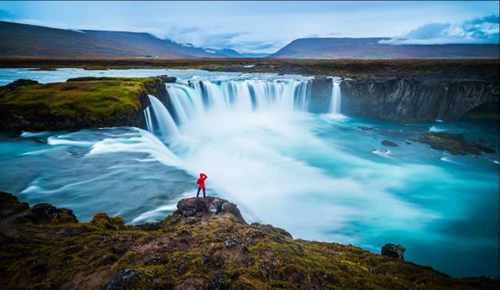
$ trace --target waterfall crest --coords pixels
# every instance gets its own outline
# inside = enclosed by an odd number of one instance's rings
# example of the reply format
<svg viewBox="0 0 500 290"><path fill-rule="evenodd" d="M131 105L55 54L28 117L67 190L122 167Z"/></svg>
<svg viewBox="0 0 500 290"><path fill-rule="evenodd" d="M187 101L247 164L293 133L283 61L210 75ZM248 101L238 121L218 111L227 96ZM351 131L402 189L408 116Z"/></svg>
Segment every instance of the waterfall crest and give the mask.
<svg viewBox="0 0 500 290"><path fill-rule="evenodd" d="M276 80L268 80L248 79L244 80L210 81L206 80L193 81L188 84L166 84L166 86L172 106L172 114L177 124L180 125L186 122L197 114L202 114L206 111L217 111L221 112L226 111L246 112L266 110L278 110L282 111L301 110L306 111L311 88L311 80L294 80L290 79Z"/></svg>

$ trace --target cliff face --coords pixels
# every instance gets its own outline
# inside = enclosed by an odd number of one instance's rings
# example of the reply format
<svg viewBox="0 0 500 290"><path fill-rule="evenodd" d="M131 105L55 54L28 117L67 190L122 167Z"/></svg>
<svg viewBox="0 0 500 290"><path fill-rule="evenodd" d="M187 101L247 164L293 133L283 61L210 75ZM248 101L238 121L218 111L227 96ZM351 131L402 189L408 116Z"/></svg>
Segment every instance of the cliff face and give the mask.
<svg viewBox="0 0 500 290"><path fill-rule="evenodd" d="M69 130L104 127L129 126L147 128L143 110L150 104L148 94L160 96L166 96L165 82L172 79L166 76L149 78L84 78L70 79L66 82L62 83L40 84L34 81L26 80L19 80L0 88L0 131L12 131Z"/></svg>
<svg viewBox="0 0 500 290"><path fill-rule="evenodd" d="M406 78L393 78L391 79L377 79L343 80L340 85L342 92L342 113L352 115L398 122L411 122L428 121L438 119L451 121L460 119L466 113L479 106L486 104L496 105L499 101L499 87L496 83L473 80L455 80L451 81L429 80Z"/></svg>
<svg viewBox="0 0 500 290"><path fill-rule="evenodd" d="M313 113L324 113L328 112L329 105L330 103L333 86L332 80L328 78L324 77L318 77L318 76L313 79L312 83L311 92L311 97L308 110Z"/></svg>
<svg viewBox="0 0 500 290"><path fill-rule="evenodd" d="M193 198L182 200L177 205L178 210L163 221L136 226L126 226L120 217L110 217L104 213L97 213L89 223L79 223L70 209L58 209L48 204L39 204L32 207L20 202L12 195L0 192L0 284L6 289L268 289L272 288L297 289L470 289L484 288L497 289L499 280L483 279L456 279L438 272L429 267L423 267L402 260L403 247L396 245L386 245L383 250L389 253L388 257L371 253L353 246L293 239L285 230L257 223L247 224L235 204L219 198Z"/></svg>

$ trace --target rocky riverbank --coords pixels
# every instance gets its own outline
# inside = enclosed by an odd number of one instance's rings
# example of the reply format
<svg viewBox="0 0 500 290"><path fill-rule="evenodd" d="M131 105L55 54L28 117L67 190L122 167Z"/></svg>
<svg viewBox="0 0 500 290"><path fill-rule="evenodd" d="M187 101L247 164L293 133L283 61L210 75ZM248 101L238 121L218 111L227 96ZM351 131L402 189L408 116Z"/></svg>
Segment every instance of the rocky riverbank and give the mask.
<svg viewBox="0 0 500 290"><path fill-rule="evenodd" d="M40 204L30 207L10 194L0 193L0 284L7 289L184 289L266 289L270 288L303 289L410 289L418 288L433 289L496 289L499 285L498 281L485 278L455 279L432 269L405 262L402 258L405 249L399 245L386 244L382 251L385 256L374 254L353 246L293 239L291 235L283 229L257 223L247 224L235 204L219 198L191 198L179 201L177 211L160 222L136 226L124 225L121 217L110 217L104 213L96 214L90 222L79 223L70 209L59 209L47 204Z"/></svg>
<svg viewBox="0 0 500 290"><path fill-rule="evenodd" d="M143 111L149 104L148 94L159 96L166 96L165 82L173 82L175 78L163 76L148 78L81 78L71 79L62 83L41 84L31 80L18 80L8 85L0 87L0 131L14 131L69 130L104 127L127 126L132 126L145 128L146 123Z"/></svg>

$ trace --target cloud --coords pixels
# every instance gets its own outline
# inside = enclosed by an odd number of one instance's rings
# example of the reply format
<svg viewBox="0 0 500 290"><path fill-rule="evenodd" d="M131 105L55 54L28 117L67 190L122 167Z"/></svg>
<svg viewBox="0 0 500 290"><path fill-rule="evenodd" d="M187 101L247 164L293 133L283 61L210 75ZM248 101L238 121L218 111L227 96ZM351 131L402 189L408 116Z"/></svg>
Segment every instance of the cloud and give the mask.
<svg viewBox="0 0 500 290"><path fill-rule="evenodd" d="M307 35L306 37L309 38L313 38L330 37L339 36L342 34L338 32L328 32L330 33L322 34L318 34L316 33Z"/></svg>
<svg viewBox="0 0 500 290"><path fill-rule="evenodd" d="M222 27L187 27L175 26L166 30L160 34L156 34L158 37L167 38L179 43L187 43L197 47L201 47L213 49L223 49L227 48L236 50L243 53L252 52L273 52L281 47L282 43L276 42L257 41L253 40L251 33L244 31L234 32L220 31Z"/></svg>
<svg viewBox="0 0 500 290"><path fill-rule="evenodd" d="M443 37L446 32L451 26L451 24L447 23L430 23L432 24L427 24L419 27L411 31L405 35L405 38L412 39L431 39Z"/></svg>
<svg viewBox="0 0 500 290"><path fill-rule="evenodd" d="M476 18L458 24L444 23L429 23L412 30L402 36L386 40L379 41L381 44L439 44L462 43L482 43L499 44L499 15L497 14L492 15Z"/></svg>

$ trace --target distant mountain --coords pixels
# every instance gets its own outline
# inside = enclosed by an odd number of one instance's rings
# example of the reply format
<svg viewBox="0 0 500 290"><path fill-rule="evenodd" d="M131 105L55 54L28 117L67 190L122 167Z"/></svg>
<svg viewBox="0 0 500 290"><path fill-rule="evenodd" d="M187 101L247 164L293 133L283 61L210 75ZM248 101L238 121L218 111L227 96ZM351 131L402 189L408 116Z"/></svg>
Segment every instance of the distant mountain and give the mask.
<svg viewBox="0 0 500 290"><path fill-rule="evenodd" d="M72 30L58 29L38 26L0 21L0 57L10 56L15 57L49 57L72 58L167 58L171 59L186 58L210 58L233 57L238 52L231 50L227 55L220 51L207 50L195 47L190 44L182 44L166 39L160 39L148 33L108 31L84 30Z"/></svg>
<svg viewBox="0 0 500 290"><path fill-rule="evenodd" d="M499 45L493 44L454 44L432 45L402 45L380 44L380 40L389 40L389 38L304 38L295 40L281 49L277 52L269 56L273 58L344 58L367 59L402 59L435 58L499 58Z"/></svg>

